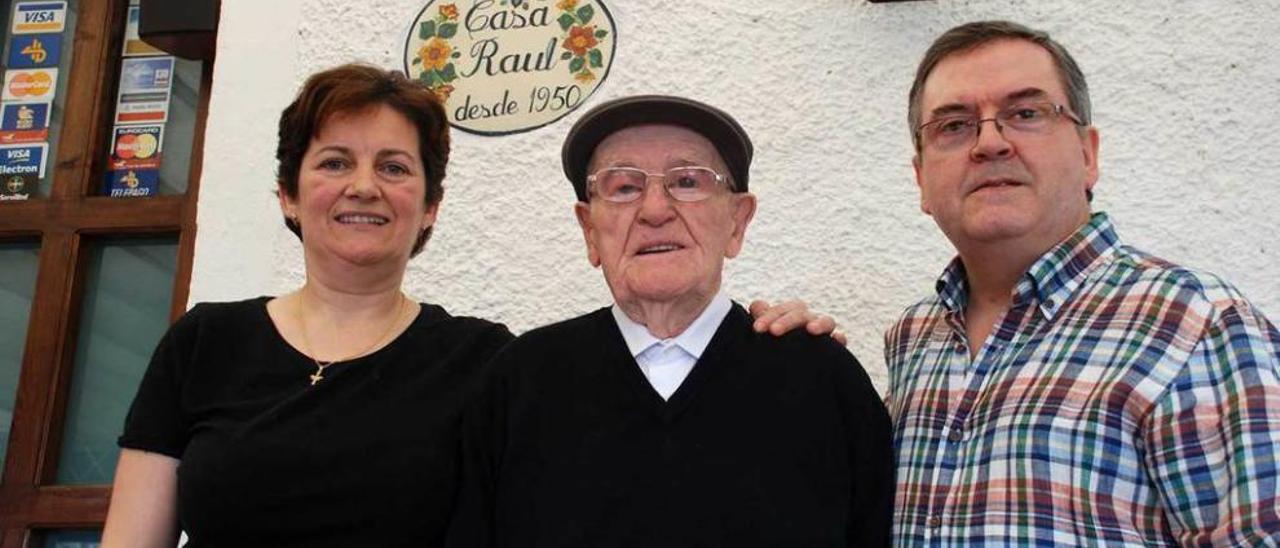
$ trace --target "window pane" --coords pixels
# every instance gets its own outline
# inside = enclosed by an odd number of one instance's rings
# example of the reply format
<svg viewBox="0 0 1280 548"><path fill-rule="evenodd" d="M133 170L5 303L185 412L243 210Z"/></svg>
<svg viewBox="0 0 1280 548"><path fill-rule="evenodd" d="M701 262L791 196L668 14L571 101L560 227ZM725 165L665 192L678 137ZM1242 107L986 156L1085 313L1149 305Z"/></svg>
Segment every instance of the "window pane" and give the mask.
<svg viewBox="0 0 1280 548"><path fill-rule="evenodd" d="M161 194L183 194L187 191L191 155L193 151L195 126L203 66L203 62L177 58L175 64L175 76L168 122L165 125L163 159L161 163L159 189Z"/></svg>
<svg viewBox="0 0 1280 548"><path fill-rule="evenodd" d="M116 197L142 197L160 194L181 194L186 193L203 63L174 57L138 39L139 6L131 5L125 18L124 43L117 68L119 75L112 134L107 153L109 160L100 194Z"/></svg>
<svg viewBox="0 0 1280 548"><path fill-rule="evenodd" d="M101 532L96 530L55 530L44 533L44 540L42 544L44 548L99 548L101 541Z"/></svg>
<svg viewBox="0 0 1280 548"><path fill-rule="evenodd" d="M29 315L34 293L38 260L39 245L35 243L12 243L0 242L0 299L0 469L3 468L11 425L17 387L27 332Z"/></svg>
<svg viewBox="0 0 1280 548"><path fill-rule="evenodd" d="M54 162L67 93L72 57L78 0L53 0L48 2L20 2L4 1L3 45L4 87L0 105L0 199L22 199L48 196L54 176Z"/></svg>
<svg viewBox="0 0 1280 548"><path fill-rule="evenodd" d="M118 451L116 443L126 413L155 346L168 325L177 255L176 237L138 239L105 239L89 242L84 293L73 373L63 434L57 481L63 484L111 484Z"/></svg>

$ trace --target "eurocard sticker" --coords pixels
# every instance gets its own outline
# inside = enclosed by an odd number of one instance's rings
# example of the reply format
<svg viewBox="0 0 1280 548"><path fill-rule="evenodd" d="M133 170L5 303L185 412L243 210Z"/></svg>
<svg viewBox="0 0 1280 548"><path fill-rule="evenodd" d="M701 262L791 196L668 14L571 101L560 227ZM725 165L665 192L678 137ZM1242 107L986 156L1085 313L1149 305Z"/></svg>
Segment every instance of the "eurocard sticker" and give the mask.
<svg viewBox="0 0 1280 548"><path fill-rule="evenodd" d="M135 5L131 5L128 9L127 21L126 25L122 55L126 57L160 55L168 55L163 51L141 40L139 33L139 28L140 8Z"/></svg>
<svg viewBox="0 0 1280 548"><path fill-rule="evenodd" d="M42 1L20 2L15 5L12 27L12 34L62 33L65 27L67 1Z"/></svg>
<svg viewBox="0 0 1280 548"><path fill-rule="evenodd" d="M34 34L32 35L14 35L10 41L7 67L11 69L56 67L59 61L61 48L62 34Z"/></svg>
<svg viewBox="0 0 1280 548"><path fill-rule="evenodd" d="M161 123L167 121L167 117L174 66L174 57L169 56L149 57L126 58L122 60L121 74L115 121L116 125L150 123Z"/></svg>
<svg viewBox="0 0 1280 548"><path fill-rule="evenodd" d="M137 169L156 169L160 167L163 129L163 125L129 125L114 127L114 135L109 170Z"/></svg>
<svg viewBox="0 0 1280 548"><path fill-rule="evenodd" d="M110 197L145 197L154 195L158 193L159 175L159 169L122 169L124 170L109 171L108 176L106 194Z"/></svg>
<svg viewBox="0 0 1280 548"><path fill-rule="evenodd" d="M50 103L2 103L0 107L0 144L39 142L47 141L49 132L48 127L50 108Z"/></svg>
<svg viewBox="0 0 1280 548"><path fill-rule="evenodd" d="M428 0L409 30L404 51L405 73L433 90L445 102L446 112L453 127L481 135L502 135L532 130L559 120L580 106L603 83L613 63L617 28L603 0Z"/></svg>
<svg viewBox="0 0 1280 548"><path fill-rule="evenodd" d="M11 69L6 71L4 77L4 86L1 98L5 101L38 102L51 102L55 96L58 68L46 68L44 69Z"/></svg>

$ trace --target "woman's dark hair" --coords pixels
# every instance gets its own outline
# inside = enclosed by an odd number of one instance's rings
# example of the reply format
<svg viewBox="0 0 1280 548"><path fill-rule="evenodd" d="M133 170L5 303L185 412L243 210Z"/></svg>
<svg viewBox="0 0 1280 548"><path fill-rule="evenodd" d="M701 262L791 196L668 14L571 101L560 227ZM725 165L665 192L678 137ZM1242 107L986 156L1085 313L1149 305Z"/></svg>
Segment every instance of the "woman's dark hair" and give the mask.
<svg viewBox="0 0 1280 548"><path fill-rule="evenodd" d="M386 105L404 116L414 125L418 132L420 153L425 169L425 203L428 207L439 203L443 193L443 180L450 150L449 126L441 100L435 93L395 71L364 64L345 64L310 75L293 102L283 110L279 122L277 152L277 190L292 199L298 198L298 181L302 160L312 140L324 124L335 114L356 112L379 105ZM431 234L430 226L419 235L410 254L415 255L420 252ZM296 222L286 217L285 225L301 239L301 230Z"/></svg>

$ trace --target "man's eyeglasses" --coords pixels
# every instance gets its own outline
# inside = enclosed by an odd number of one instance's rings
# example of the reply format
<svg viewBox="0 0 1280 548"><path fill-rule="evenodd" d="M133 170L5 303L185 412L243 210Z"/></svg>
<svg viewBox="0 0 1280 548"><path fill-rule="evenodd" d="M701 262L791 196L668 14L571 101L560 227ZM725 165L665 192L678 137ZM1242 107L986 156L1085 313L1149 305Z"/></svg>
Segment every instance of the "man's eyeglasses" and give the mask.
<svg viewBox="0 0 1280 548"><path fill-rule="evenodd" d="M629 167L613 167L605 168L587 176L588 192L612 203L629 203L640 199L643 195L649 178L660 178L666 194L674 200L682 202L695 202L705 200L713 195L719 185L730 186L726 177L708 167L694 166L671 168L662 173L649 173L637 168Z"/></svg>
<svg viewBox="0 0 1280 548"><path fill-rule="evenodd" d="M979 118L975 115L946 115L923 124L917 128L916 135L922 147L943 151L948 151L972 147L980 134L982 126L986 121L993 121L997 130L1006 138L1013 137L1017 134L1045 134L1052 130L1053 125L1062 117L1081 127L1085 125L1062 105L1045 102L1030 102L1015 104L998 112L994 118Z"/></svg>

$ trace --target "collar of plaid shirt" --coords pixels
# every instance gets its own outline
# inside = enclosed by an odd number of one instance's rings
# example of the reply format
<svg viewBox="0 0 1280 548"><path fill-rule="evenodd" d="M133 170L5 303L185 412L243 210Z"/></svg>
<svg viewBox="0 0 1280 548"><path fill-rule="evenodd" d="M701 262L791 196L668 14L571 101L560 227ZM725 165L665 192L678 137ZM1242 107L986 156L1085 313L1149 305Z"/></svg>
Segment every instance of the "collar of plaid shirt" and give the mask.
<svg viewBox="0 0 1280 548"><path fill-rule="evenodd" d="M1014 308L1023 303L1036 302L1045 316L1051 318L1085 279L1083 275L1088 269L1102 263L1098 259L1111 255L1119 245L1119 241L1109 217L1104 212L1093 213L1088 222L1033 263L1015 287L1012 302ZM935 288L943 305L952 312L959 312L967 301L968 291L966 272L961 260L957 255L936 282Z"/></svg>

